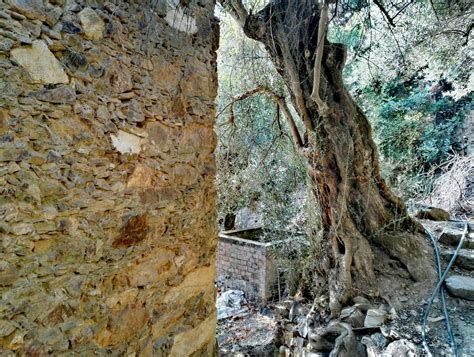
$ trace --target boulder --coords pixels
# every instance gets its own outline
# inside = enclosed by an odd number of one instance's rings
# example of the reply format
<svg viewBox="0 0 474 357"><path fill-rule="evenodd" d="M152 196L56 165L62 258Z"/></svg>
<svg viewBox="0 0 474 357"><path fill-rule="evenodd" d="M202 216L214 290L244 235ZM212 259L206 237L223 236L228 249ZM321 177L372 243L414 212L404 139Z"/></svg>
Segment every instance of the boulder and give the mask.
<svg viewBox="0 0 474 357"><path fill-rule="evenodd" d="M440 208L434 207L423 207L418 210L418 212L414 216L420 219L426 219L436 221L446 221L450 219L450 216L448 212Z"/></svg>
<svg viewBox="0 0 474 357"><path fill-rule="evenodd" d="M11 57L14 61L27 70L31 77L36 81L45 84L65 84L69 82L68 76L67 76L60 63L49 49L45 42L40 40L37 40L33 42L32 46L22 47L16 48L11 51Z"/></svg>
<svg viewBox="0 0 474 357"><path fill-rule="evenodd" d="M465 276L458 275L454 275L447 278L445 282L447 288L450 293L455 296L465 299L470 300L474 300L474 278Z"/></svg>

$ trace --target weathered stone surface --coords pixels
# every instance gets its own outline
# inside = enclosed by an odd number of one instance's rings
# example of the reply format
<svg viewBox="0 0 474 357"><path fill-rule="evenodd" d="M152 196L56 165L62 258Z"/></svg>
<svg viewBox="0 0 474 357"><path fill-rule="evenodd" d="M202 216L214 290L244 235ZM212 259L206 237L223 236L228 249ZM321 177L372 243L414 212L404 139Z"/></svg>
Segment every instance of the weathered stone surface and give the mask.
<svg viewBox="0 0 474 357"><path fill-rule="evenodd" d="M177 335L174 339L174 343L169 356L173 356L178 357L191 355L197 351L201 351L201 355L212 355L212 342L215 337L215 330L216 318L211 316L193 328Z"/></svg>
<svg viewBox="0 0 474 357"><path fill-rule="evenodd" d="M215 165L213 153L216 145L214 126L216 83L216 35L212 1L190 2L185 12L197 25L210 29L195 37L171 27L164 18L169 9L166 5L160 17L146 10L147 3L120 0L112 2L84 1L0 0L0 103L0 355L95 355L160 356L213 355L215 320L215 255L217 240L214 181ZM142 27L149 19L154 25L147 30Z"/></svg>
<svg viewBox="0 0 474 357"><path fill-rule="evenodd" d="M31 93L33 96L42 101L59 104L70 104L75 102L76 98L76 94L74 89L67 85L61 85L57 87L52 89L43 89L39 91Z"/></svg>
<svg viewBox="0 0 474 357"><path fill-rule="evenodd" d="M193 34L197 32L196 19L193 17L188 15L182 8L178 7L172 7L167 13L165 19L169 25L175 29L189 34Z"/></svg>
<svg viewBox="0 0 474 357"><path fill-rule="evenodd" d="M411 342L405 339L401 339L390 343L387 347L383 353L384 356L397 357L414 357L418 355L417 349L415 345Z"/></svg>
<svg viewBox="0 0 474 357"><path fill-rule="evenodd" d="M136 135L125 132L126 131L119 130L117 135L111 134L112 143L116 149L118 151L123 154L127 153L134 154L138 154L142 150L142 146L145 140Z"/></svg>
<svg viewBox="0 0 474 357"><path fill-rule="evenodd" d="M42 0L8 0L8 4L9 3L13 11L17 11L18 13L22 14L30 19L34 20L36 19L42 21L46 19L44 6Z"/></svg>
<svg viewBox="0 0 474 357"><path fill-rule="evenodd" d="M436 221L447 221L451 218L448 212L440 208L434 207L423 207L418 210L418 211L415 216L418 218Z"/></svg>
<svg viewBox="0 0 474 357"><path fill-rule="evenodd" d="M344 308L341 312L341 316L340 317L341 321L349 323L352 327L364 327L364 315L358 308L351 306L353 307L348 307Z"/></svg>
<svg viewBox="0 0 474 357"><path fill-rule="evenodd" d="M12 322L4 320L0 320L0 337L4 337L9 335L14 332L16 328L14 324Z"/></svg>
<svg viewBox="0 0 474 357"><path fill-rule="evenodd" d="M375 327L380 326L385 322L387 314L385 311L378 309L369 309L367 312L364 323L364 327Z"/></svg>
<svg viewBox="0 0 474 357"><path fill-rule="evenodd" d="M474 270L474 250L468 249L460 249L454 263L455 265L465 269L472 270ZM449 260L453 257L455 250L453 247L452 249L448 249L444 250L441 251L441 254L445 259Z"/></svg>
<svg viewBox="0 0 474 357"><path fill-rule="evenodd" d="M438 241L443 244L456 247L459 243L462 237L464 231L463 227L459 228L451 227L445 227L442 232L440 236ZM465 248L474 249L474 240L471 234L466 234L462 247Z"/></svg>
<svg viewBox="0 0 474 357"><path fill-rule="evenodd" d="M33 42L32 46L16 48L11 51L11 55L12 59L26 69L34 80L46 84L69 83L68 77L61 66L60 62L57 60L48 48L44 41L38 40Z"/></svg>
<svg viewBox="0 0 474 357"><path fill-rule="evenodd" d="M97 41L102 39L105 27L104 21L100 17L92 8L86 7L78 14L80 20L86 37L88 39Z"/></svg>
<svg viewBox="0 0 474 357"><path fill-rule="evenodd" d="M448 290L452 295L465 299L470 300L474 300L474 278L465 276L455 275L447 278L445 282Z"/></svg>

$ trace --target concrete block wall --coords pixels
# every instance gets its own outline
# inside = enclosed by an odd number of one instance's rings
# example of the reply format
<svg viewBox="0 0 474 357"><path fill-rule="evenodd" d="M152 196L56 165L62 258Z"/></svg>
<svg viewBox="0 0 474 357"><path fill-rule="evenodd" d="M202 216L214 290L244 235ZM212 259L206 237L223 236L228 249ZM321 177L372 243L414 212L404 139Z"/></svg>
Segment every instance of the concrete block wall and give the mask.
<svg viewBox="0 0 474 357"><path fill-rule="evenodd" d="M271 253L271 249L272 243L263 243L245 239L239 238L237 232L230 235L226 232L222 232L219 236L217 255L217 274L218 282L231 289L238 289L244 291L249 300L259 303L264 303L271 299L274 293L274 285L277 278L277 270L276 263Z"/></svg>

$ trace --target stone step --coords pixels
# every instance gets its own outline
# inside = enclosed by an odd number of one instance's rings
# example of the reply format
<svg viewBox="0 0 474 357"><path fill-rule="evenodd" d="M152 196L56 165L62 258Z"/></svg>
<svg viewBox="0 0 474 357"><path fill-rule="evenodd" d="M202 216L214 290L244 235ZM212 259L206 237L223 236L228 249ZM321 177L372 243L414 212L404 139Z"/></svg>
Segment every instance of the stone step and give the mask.
<svg viewBox="0 0 474 357"><path fill-rule="evenodd" d="M438 242L444 244L455 247L459 244L463 234L463 228L455 227L451 226L449 227L445 227L442 232L439 238ZM462 248L474 249L474 233L468 233L465 238Z"/></svg>
<svg viewBox="0 0 474 357"><path fill-rule="evenodd" d="M465 299L470 300L474 300L474 278L465 276L458 275L454 275L447 278L445 282L447 289L452 295Z"/></svg>
<svg viewBox="0 0 474 357"><path fill-rule="evenodd" d="M466 249L460 249L459 253L458 254L454 263L458 267L470 270L474 270L474 250ZM441 249L441 256L445 258L449 261L452 257L455 251L455 249L451 248Z"/></svg>

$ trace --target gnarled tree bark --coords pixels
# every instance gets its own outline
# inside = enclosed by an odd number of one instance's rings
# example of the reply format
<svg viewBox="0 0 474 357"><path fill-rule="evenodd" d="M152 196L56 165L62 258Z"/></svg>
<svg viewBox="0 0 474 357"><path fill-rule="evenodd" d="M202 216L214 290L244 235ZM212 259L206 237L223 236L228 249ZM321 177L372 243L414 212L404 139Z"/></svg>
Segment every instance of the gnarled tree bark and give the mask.
<svg viewBox="0 0 474 357"><path fill-rule="evenodd" d="M356 290L366 291L374 286L376 272L373 251L378 248L401 262L415 280L431 280L435 277L431 259L427 254L429 247L420 230L420 226L408 216L404 203L391 192L380 175L379 160L376 146L372 138L371 126L362 111L355 103L343 85L342 72L346 56L345 48L341 44L331 43L323 36L324 42L318 45L318 32L321 10L319 4L313 0L273 0L256 14L248 14L239 0L219 0L226 10L241 24L247 36L264 44L276 68L286 83L293 103L306 128L308 140L304 151L308 161L308 173L321 210L323 233L320 254L315 263L314 283L321 291L329 291L329 306L332 316L338 316L342 306L348 302ZM320 70L320 84L318 93L313 93L313 80L318 46L323 48ZM323 112L312 98L312 93L322 100L328 107Z"/></svg>

